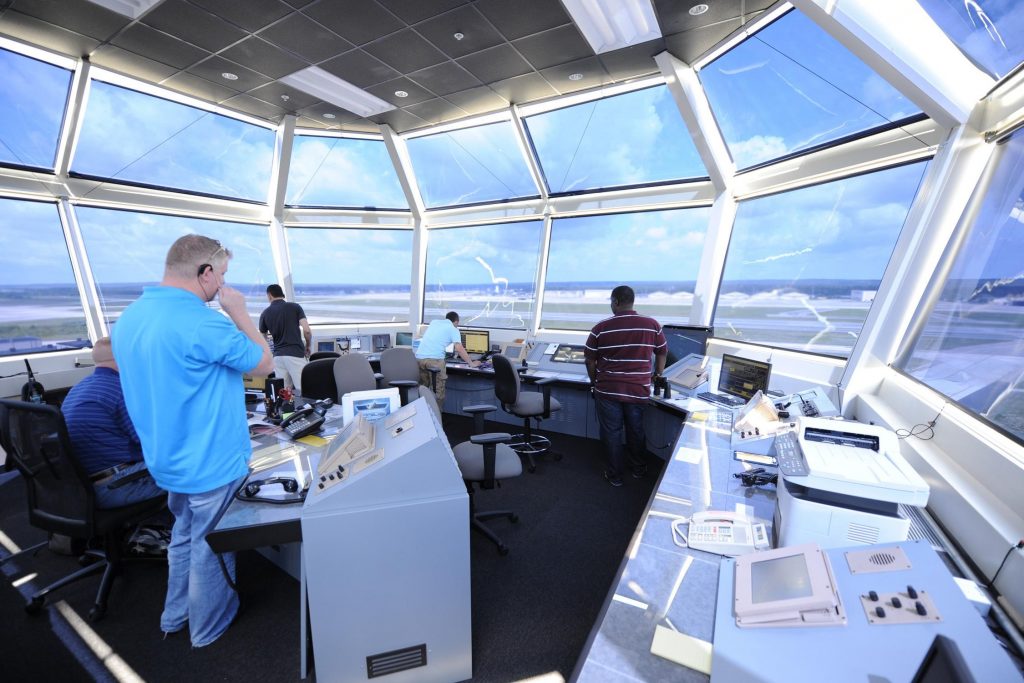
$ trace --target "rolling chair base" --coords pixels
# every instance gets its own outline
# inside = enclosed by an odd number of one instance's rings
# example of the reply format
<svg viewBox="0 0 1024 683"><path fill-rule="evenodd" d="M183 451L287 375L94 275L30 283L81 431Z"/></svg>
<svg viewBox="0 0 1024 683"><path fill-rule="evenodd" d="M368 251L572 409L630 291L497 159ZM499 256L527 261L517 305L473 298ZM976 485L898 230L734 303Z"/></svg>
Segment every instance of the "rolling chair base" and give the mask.
<svg viewBox="0 0 1024 683"><path fill-rule="evenodd" d="M527 468L529 472L534 473L536 468L535 458L550 452L555 460L562 460L562 454L551 449L551 441L547 437L531 434L521 433L514 435L508 445L518 454L527 458L528 464Z"/></svg>
<svg viewBox="0 0 1024 683"><path fill-rule="evenodd" d="M474 513L471 518L471 525L473 529L481 533L497 545L499 555L504 556L508 554L509 548L503 542L490 528L483 524L483 520L503 517L507 517L512 523L516 523L520 520L515 512L504 510L506 511L490 511L479 513Z"/></svg>

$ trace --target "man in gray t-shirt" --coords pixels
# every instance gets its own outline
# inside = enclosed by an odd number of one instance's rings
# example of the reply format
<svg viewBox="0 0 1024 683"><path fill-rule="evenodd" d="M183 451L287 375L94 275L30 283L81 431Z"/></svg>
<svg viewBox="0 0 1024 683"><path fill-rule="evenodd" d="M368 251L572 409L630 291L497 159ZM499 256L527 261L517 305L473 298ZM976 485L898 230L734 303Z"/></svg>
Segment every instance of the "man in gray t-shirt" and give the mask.
<svg viewBox="0 0 1024 683"><path fill-rule="evenodd" d="M298 303L286 302L283 290L278 284L272 284L267 287L267 295L270 305L260 316L259 330L262 334L271 336L273 343L273 357L276 375L284 380L286 389L293 387L301 395L301 374L311 350L312 334L302 307Z"/></svg>

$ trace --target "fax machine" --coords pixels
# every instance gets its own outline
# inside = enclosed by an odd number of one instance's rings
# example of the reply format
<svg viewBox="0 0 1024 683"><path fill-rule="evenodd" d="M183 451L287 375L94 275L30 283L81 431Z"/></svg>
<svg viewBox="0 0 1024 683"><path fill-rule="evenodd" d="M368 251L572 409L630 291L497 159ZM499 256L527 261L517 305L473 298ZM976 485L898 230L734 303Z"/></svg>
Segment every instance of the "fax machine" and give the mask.
<svg viewBox="0 0 1024 683"><path fill-rule="evenodd" d="M790 476L780 472L773 529L779 547L815 542L825 548L906 540L910 521L899 513L899 505L924 506L928 501L929 487L901 456L895 434L887 428L848 421L804 417L796 420L797 443L805 461L808 475Z"/></svg>

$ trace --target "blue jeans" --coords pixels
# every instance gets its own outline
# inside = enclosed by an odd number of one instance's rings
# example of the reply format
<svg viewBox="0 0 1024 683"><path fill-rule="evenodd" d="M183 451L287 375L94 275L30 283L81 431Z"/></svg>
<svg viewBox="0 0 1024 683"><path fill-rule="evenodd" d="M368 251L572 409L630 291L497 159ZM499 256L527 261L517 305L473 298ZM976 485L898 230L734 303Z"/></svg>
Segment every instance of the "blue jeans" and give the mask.
<svg viewBox="0 0 1024 683"><path fill-rule="evenodd" d="M129 505L167 494L164 490L157 486L151 476L144 476L119 486L115 484L125 477L145 468L145 463L141 461L121 471L113 478L94 485L97 507L101 509L107 509Z"/></svg>
<svg viewBox="0 0 1024 683"><path fill-rule="evenodd" d="M644 464L644 455L646 451L646 441L643 420L645 404L623 402L595 397L599 422L601 439L607 452L607 472L617 477L623 476L624 452L628 449L629 466L635 468ZM623 445L623 431L625 431L626 446Z"/></svg>
<svg viewBox="0 0 1024 683"><path fill-rule="evenodd" d="M243 477L236 481L208 492L197 494L169 493L168 506L175 518L168 553L168 586L164 609L161 618L161 630L166 633L180 631L188 622L192 646L202 647L215 641L230 625L238 609L238 596L226 581L215 553L211 549L205 539L231 501L233 494L243 481ZM235 558L233 553L224 553L224 562L233 581L235 574Z"/></svg>

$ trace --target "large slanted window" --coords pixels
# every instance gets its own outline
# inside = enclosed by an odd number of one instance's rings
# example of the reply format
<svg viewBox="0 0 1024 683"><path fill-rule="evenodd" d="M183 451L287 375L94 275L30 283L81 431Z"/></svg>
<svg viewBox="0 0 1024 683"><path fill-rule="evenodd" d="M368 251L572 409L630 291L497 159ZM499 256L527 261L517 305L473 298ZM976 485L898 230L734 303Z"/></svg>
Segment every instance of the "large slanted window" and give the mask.
<svg viewBox="0 0 1024 683"><path fill-rule="evenodd" d="M397 230L334 228L301 228L289 227L286 232L291 262L296 301L301 304L310 324L369 322L404 322L409 320L413 231Z"/></svg>
<svg viewBox="0 0 1024 683"><path fill-rule="evenodd" d="M427 322L442 317L450 310L457 311L464 326L525 329L531 325L536 296L535 285L541 242L542 220L458 228L434 229L427 232L428 240L423 319Z"/></svg>
<svg viewBox="0 0 1024 683"><path fill-rule="evenodd" d="M629 284L635 290L637 310L662 322L687 323L692 305L693 294L710 213L706 207L557 219L553 220L541 322L541 328L588 330L598 321L610 316L609 297L612 289L621 284Z"/></svg>
<svg viewBox="0 0 1024 683"><path fill-rule="evenodd" d="M743 169L904 120L920 113L915 106L856 57L799 11L793 10L702 68L699 75L719 126L737 167Z"/></svg>
<svg viewBox="0 0 1024 683"><path fill-rule="evenodd" d="M408 203L383 140L358 138L299 135L295 137L289 173L286 205L305 207L345 207L375 209L408 209Z"/></svg>
<svg viewBox="0 0 1024 683"><path fill-rule="evenodd" d="M0 72L4 73L0 81L0 163L53 170L60 132L67 100L71 74L68 70L25 56L0 49Z"/></svg>
<svg viewBox="0 0 1024 683"><path fill-rule="evenodd" d="M89 345L87 326L56 204L8 199L0 199L0 240L4 245L0 252L0 356L77 348Z"/></svg>
<svg viewBox="0 0 1024 683"><path fill-rule="evenodd" d="M1024 60L1024 4L1017 0L918 0L919 3L946 34L968 57L994 77L999 78L1006 75Z"/></svg>
<svg viewBox="0 0 1024 683"><path fill-rule="evenodd" d="M943 281L933 283L934 297L919 332L902 355L899 365L910 375L1024 441L1024 269L1024 136L1018 133L1006 144L976 216L960 229L969 230L952 259L952 264Z"/></svg>
<svg viewBox="0 0 1024 683"><path fill-rule="evenodd" d="M256 320L267 303L265 287L277 281L271 250L268 226L83 206L75 209L99 295L102 312L109 327L114 324L122 311L140 295L144 286L159 284L163 276L165 257L174 241L185 234L196 233L218 240L233 253L225 279L227 284L245 294L249 314Z"/></svg>
<svg viewBox="0 0 1024 683"><path fill-rule="evenodd" d="M87 107L71 171L85 176L249 201L267 202L274 151L275 133L267 128L94 79L90 87Z"/></svg>
<svg viewBox="0 0 1024 683"><path fill-rule="evenodd" d="M742 202L738 208L713 322L717 336L845 358L855 344L928 163L920 162Z"/></svg>
<svg viewBox="0 0 1024 683"><path fill-rule="evenodd" d="M538 190L531 176L511 122L501 121L496 123L476 126L408 139L407 146L423 201L427 208L457 206L538 196Z"/></svg>
<svg viewBox="0 0 1024 683"><path fill-rule="evenodd" d="M549 192L557 194L676 181L703 177L707 174L668 88L662 85L526 117L525 121L530 138L539 159Z"/></svg>

